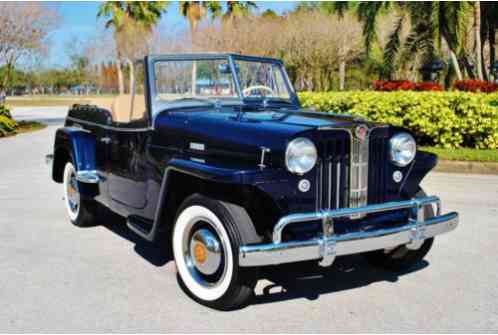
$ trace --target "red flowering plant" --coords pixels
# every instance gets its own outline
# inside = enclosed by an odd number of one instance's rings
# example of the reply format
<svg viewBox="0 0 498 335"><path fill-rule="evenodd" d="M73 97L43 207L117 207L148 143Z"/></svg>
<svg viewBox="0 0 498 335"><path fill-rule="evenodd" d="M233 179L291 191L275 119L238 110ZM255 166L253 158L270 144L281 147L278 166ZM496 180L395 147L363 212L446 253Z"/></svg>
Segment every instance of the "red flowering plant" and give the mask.
<svg viewBox="0 0 498 335"><path fill-rule="evenodd" d="M440 84L432 82L426 82L416 83L406 80L390 81L386 81L378 80L373 82L373 86L374 90L379 91L407 91L411 90L416 91L443 91L443 87Z"/></svg>
<svg viewBox="0 0 498 335"><path fill-rule="evenodd" d="M443 91L443 87L438 83L432 82L422 82L414 84L416 85L415 90L417 91Z"/></svg>
<svg viewBox="0 0 498 335"><path fill-rule="evenodd" d="M479 92L490 93L498 91L498 85L495 83L486 81L476 80L468 79L470 80L465 80L455 81L454 86L457 90L469 92Z"/></svg>
<svg viewBox="0 0 498 335"><path fill-rule="evenodd" d="M415 88L415 84L410 81L406 80L388 81L378 80L373 83L374 90L379 91L389 91L408 90L412 90Z"/></svg>

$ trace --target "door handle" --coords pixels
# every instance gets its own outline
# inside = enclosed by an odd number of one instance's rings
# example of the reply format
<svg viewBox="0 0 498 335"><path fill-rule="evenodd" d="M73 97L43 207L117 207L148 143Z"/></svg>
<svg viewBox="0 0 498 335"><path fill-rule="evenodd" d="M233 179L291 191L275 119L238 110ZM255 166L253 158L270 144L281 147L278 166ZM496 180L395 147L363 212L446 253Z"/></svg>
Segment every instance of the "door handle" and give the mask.
<svg viewBox="0 0 498 335"><path fill-rule="evenodd" d="M107 137L104 137L100 139L100 141L106 144L112 143L111 142L111 138Z"/></svg>

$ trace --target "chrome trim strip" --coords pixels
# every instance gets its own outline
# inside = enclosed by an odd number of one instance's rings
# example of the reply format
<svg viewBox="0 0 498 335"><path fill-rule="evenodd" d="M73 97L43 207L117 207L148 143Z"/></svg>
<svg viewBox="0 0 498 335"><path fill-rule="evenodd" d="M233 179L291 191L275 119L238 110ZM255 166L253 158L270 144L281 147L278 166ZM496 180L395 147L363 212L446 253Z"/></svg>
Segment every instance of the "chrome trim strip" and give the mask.
<svg viewBox="0 0 498 335"><path fill-rule="evenodd" d="M76 179L80 182L86 183L95 184L99 183L101 179L96 170L81 170L76 172Z"/></svg>
<svg viewBox="0 0 498 335"><path fill-rule="evenodd" d="M308 240L243 246L239 250L239 265L243 267L273 265L310 260L318 260L322 258L321 265L327 266L332 264L336 256L347 255L390 248L404 244L408 246L413 243L423 242L417 235L416 223L410 222L404 225L396 227L336 235ZM431 218L423 222L425 228L423 238L428 238L454 230L458 226L459 218L455 211L447 214Z"/></svg>
<svg viewBox="0 0 498 335"><path fill-rule="evenodd" d="M338 218L361 214L361 215L389 211L413 208L419 209L426 205L440 202L439 198L435 196L427 196L429 197L418 198L409 200L388 202L380 204L375 204L357 208L342 208L328 211L326 210L315 212L292 214L282 217L277 223L274 228L273 235L273 243L281 243L282 232L289 224L313 221L321 220L325 217L329 217L333 219Z"/></svg>
<svg viewBox="0 0 498 335"><path fill-rule="evenodd" d="M141 132L150 130L154 129L152 127L138 128L134 128L118 127L106 125L89 121L67 116L66 119L71 121L80 123L85 124L91 126L97 126L105 129L110 130L125 132Z"/></svg>
<svg viewBox="0 0 498 335"><path fill-rule="evenodd" d="M336 184L336 208L340 208L340 193L341 175L341 165L340 160L337 164Z"/></svg>
<svg viewBox="0 0 498 335"><path fill-rule="evenodd" d="M331 210L332 198L332 161L333 160L329 159L328 166L328 172L327 170L328 176L328 205L327 209Z"/></svg>

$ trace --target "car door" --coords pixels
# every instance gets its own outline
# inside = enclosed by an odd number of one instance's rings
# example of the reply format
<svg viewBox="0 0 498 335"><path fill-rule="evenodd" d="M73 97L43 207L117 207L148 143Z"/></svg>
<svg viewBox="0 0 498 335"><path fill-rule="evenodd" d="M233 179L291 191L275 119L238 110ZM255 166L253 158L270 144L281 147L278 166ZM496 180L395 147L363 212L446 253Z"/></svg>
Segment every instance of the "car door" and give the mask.
<svg viewBox="0 0 498 335"><path fill-rule="evenodd" d="M144 81L143 66L136 65L135 77L142 80L139 84L134 82L131 94L124 94L116 97L113 106L113 115L114 125L109 131L109 156L108 160L109 182L108 191L111 199L115 202L129 208L129 214L140 214L138 210L144 209L147 204L147 180L146 145L151 133L149 125L149 118L145 101L143 79Z"/></svg>
<svg viewBox="0 0 498 335"><path fill-rule="evenodd" d="M114 129L110 131L109 157L108 161L109 167L109 174L108 178L109 182L109 194L112 200L134 209L143 209L147 203L146 194L147 190L146 179L145 148L149 130L141 128L131 128L129 124L127 127L122 126L120 129Z"/></svg>

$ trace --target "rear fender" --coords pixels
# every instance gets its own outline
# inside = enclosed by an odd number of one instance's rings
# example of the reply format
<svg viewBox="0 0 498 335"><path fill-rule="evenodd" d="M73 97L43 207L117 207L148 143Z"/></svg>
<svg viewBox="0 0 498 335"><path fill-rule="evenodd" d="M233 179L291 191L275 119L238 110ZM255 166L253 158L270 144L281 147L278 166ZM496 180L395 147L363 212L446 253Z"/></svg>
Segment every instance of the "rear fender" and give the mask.
<svg viewBox="0 0 498 335"><path fill-rule="evenodd" d="M96 141L94 135L89 131L84 129L73 127L59 128L56 132L52 165L52 178L55 182L62 183L63 179L63 174L64 168L67 162L72 160L78 175L79 187L80 194L86 198L91 199L99 194L98 179L96 171Z"/></svg>
<svg viewBox="0 0 498 335"><path fill-rule="evenodd" d="M61 161L59 155L69 154L73 161L76 171L96 171L96 141L94 135L90 132L84 129L72 127L64 127L57 130L55 138L54 151L54 165L57 161ZM56 176L55 168L53 178L55 181L59 181L60 176Z"/></svg>

